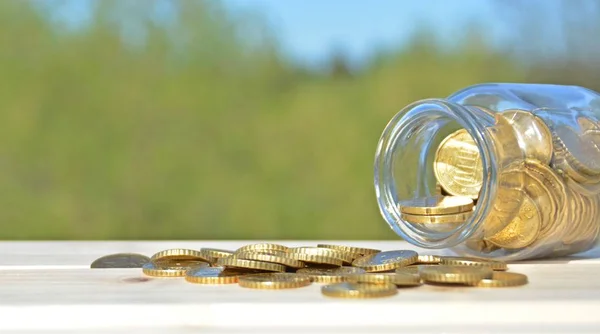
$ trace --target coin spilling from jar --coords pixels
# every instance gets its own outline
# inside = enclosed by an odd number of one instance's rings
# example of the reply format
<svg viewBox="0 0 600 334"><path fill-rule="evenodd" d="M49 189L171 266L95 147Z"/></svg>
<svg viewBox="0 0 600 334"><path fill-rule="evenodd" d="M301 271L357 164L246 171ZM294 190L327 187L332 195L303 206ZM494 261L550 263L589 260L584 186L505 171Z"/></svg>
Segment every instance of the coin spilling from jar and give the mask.
<svg viewBox="0 0 600 334"><path fill-rule="evenodd" d="M236 250L192 249L166 249L148 257L141 254L113 254L102 257L93 262L92 268L124 268L141 267L142 274L149 277L169 279L179 278L193 284L212 285L237 284L240 288L268 290L277 290L303 288L318 283L323 296L334 298L377 298L395 296L400 289L432 285L452 287L478 287L487 288L516 287L528 284L528 276L508 271L507 263L500 261L430 255L421 255L411 250L383 250L331 244L291 248L279 244L259 243L244 246ZM98 266L98 262L108 258L111 265ZM148 259L140 264L140 258Z"/></svg>
<svg viewBox="0 0 600 334"><path fill-rule="evenodd" d="M488 129L487 134L494 146L495 181L487 175L493 191L482 210L486 210L479 233L464 244L476 252L489 253L500 250L509 253L528 248L537 250L539 256L560 254L562 248L566 254L585 250L592 246L597 237L600 227L600 167L600 150L594 145L597 133L600 137L600 126L586 118L578 117L577 122L585 131L579 133L570 128L552 123L530 112L519 110L507 110L496 115L496 124ZM442 140L435 153L433 168L436 181L435 191L430 197L416 198L399 201L398 206L403 220L415 226L437 232L452 232L460 228L473 217L482 193L484 178L482 155L473 137L464 129L459 129ZM585 145L581 144L583 140L588 140Z"/></svg>

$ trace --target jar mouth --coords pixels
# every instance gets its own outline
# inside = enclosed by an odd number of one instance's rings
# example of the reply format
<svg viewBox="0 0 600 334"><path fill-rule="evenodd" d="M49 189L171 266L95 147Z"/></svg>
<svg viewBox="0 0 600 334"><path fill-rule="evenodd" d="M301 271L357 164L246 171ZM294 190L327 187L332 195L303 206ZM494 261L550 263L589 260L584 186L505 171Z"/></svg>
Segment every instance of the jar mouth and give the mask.
<svg viewBox="0 0 600 334"><path fill-rule="evenodd" d="M494 151L486 138L486 119L493 119L493 115L477 107L464 106L441 99L425 99L410 104L397 113L386 126L379 140L375 154L374 177L375 192L380 212L393 231L410 243L425 248L445 248L457 245L480 231L485 219L489 215L491 199L495 196L495 187L492 186L497 174ZM434 178L433 173L426 173L433 167L431 151L436 149L436 138L449 131L455 131L463 127L472 137L480 153L483 171L482 185L475 210L465 222L451 229L438 230L434 231L403 220L398 204L400 201L418 197L432 196L435 188L430 185ZM407 163L413 160L416 153L418 165L412 175L415 179L416 186L411 188L406 181L401 189L397 186L396 169L398 162ZM410 178L412 173L402 173L403 177Z"/></svg>

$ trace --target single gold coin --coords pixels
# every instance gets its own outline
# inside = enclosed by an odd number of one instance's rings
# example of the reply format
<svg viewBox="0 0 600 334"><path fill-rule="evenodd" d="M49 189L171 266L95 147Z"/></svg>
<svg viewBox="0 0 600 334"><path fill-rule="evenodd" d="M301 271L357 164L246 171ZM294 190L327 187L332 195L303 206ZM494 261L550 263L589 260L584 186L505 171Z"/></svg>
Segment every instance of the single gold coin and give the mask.
<svg viewBox="0 0 600 334"><path fill-rule="evenodd" d="M479 281L476 285L478 287L485 287L489 288L494 287L511 287L524 285L528 283L528 279L527 276L522 274L509 272L494 272L491 278L486 278Z"/></svg>
<svg viewBox="0 0 600 334"><path fill-rule="evenodd" d="M435 267L439 265L437 264L413 264L415 265L411 265L404 267L399 268L395 270L396 275L397 274L404 274L419 275L419 272L420 268L431 267Z"/></svg>
<svg viewBox="0 0 600 334"><path fill-rule="evenodd" d="M348 279L351 275L356 274L366 273L366 270L356 267L341 267L339 268L305 268L297 270L296 274L309 277L312 282L319 283L335 283L348 281Z"/></svg>
<svg viewBox="0 0 600 334"><path fill-rule="evenodd" d="M488 254L501 248L497 247L499 246L494 245L483 239L475 238L471 238L465 242L465 246L470 249L474 251L483 253Z"/></svg>
<svg viewBox="0 0 600 334"><path fill-rule="evenodd" d="M340 259L347 264L351 264L354 259L353 254L341 251L328 248L314 247L297 247L295 248L289 248L286 254L305 254L313 256L319 256L332 257Z"/></svg>
<svg viewBox="0 0 600 334"><path fill-rule="evenodd" d="M415 251L409 250L395 250L391 251L386 251L361 257L355 260L351 265L362 268L369 272L379 272L391 270L410 265L416 263L418 259L418 255Z"/></svg>
<svg viewBox="0 0 600 334"><path fill-rule="evenodd" d="M319 265L324 265L329 266L340 267L345 263L339 258L331 256L317 255L302 253L287 253L286 256L287 257L303 262L306 264Z"/></svg>
<svg viewBox="0 0 600 334"><path fill-rule="evenodd" d="M339 283L323 286L321 289L322 294L329 297L340 298L373 298L388 297L397 294L397 287L393 284L380 284L354 283L345 282L343 283Z"/></svg>
<svg viewBox="0 0 600 334"><path fill-rule="evenodd" d="M260 274L246 275L239 278L238 284L242 287L256 289L285 289L305 287L311 284L311 280L307 277L298 275L291 273L270 273L266 274Z"/></svg>
<svg viewBox="0 0 600 334"><path fill-rule="evenodd" d="M174 248L176 249L169 249L158 252L151 256L151 260L153 261L165 259L174 260L199 260L207 262L211 262L211 258L207 256L203 253L198 250L188 249Z"/></svg>
<svg viewBox="0 0 600 334"><path fill-rule="evenodd" d="M142 266L142 271L145 275L149 276L158 277L181 277L185 276L188 269L188 267L165 267L157 265L152 262L148 262Z"/></svg>
<svg viewBox="0 0 600 334"><path fill-rule="evenodd" d="M493 277L493 271L490 267L480 266L467 266L445 265L439 265L437 266L428 266L423 268L419 268L419 274L422 280L431 283L454 284L461 284L472 285L484 279Z"/></svg>
<svg viewBox="0 0 600 334"><path fill-rule="evenodd" d="M243 273L239 271L232 270L221 267L204 267L200 268L194 268L187 271L185 276L185 280L191 283L202 284L230 284L237 283L239 278Z"/></svg>
<svg viewBox="0 0 600 334"><path fill-rule="evenodd" d="M442 261L442 257L435 255L418 255L418 259L416 264L438 264Z"/></svg>
<svg viewBox="0 0 600 334"><path fill-rule="evenodd" d="M396 269L395 272L395 273L402 274L407 274L418 275L418 270L419 266L417 265L408 265L410 266L401 267Z"/></svg>
<svg viewBox="0 0 600 334"><path fill-rule="evenodd" d="M504 229L487 239L491 243L506 249L520 249L531 245L537 238L541 229L541 221L539 212L537 206L529 197L525 195L522 202L517 215Z"/></svg>
<svg viewBox="0 0 600 334"><path fill-rule="evenodd" d="M230 256L234 254L234 252L229 250L220 249L212 248L202 248L201 247L200 252L204 254L208 257L212 258L213 262L217 261L216 260L216 259Z"/></svg>
<svg viewBox="0 0 600 334"><path fill-rule="evenodd" d="M348 279L349 282L365 283L382 284L393 284L397 286L416 286L421 285L421 281L419 276L413 274L405 273L366 273L364 274L357 274L351 275Z"/></svg>
<svg viewBox="0 0 600 334"><path fill-rule="evenodd" d="M234 256L231 257L221 258L217 260L216 265L228 268L243 268L248 269L269 271L278 272L285 272L286 268L282 264L270 263L259 261L240 259Z"/></svg>
<svg viewBox="0 0 600 334"><path fill-rule="evenodd" d="M318 244L317 247L324 248L332 249L338 251L348 253L355 255L355 254L361 256L373 254L381 252L381 250L361 247L357 247L342 245L322 244Z"/></svg>
<svg viewBox="0 0 600 334"><path fill-rule="evenodd" d="M256 243L258 244L254 244L246 245L237 249L235 253L253 251L276 251L285 252L289 249L286 246L277 244L269 243Z"/></svg>
<svg viewBox="0 0 600 334"><path fill-rule="evenodd" d="M280 253L283 255L276 255L266 254L258 252L241 252L237 254L236 253L236 257L241 259L261 261L264 262L281 264L291 268L301 268L306 267L304 263L300 261L286 256L286 253Z"/></svg>
<svg viewBox="0 0 600 334"><path fill-rule="evenodd" d="M552 134L549 128L541 119L530 112L523 110L511 109L501 112L501 115L507 119L509 123L513 126L521 147L527 158L538 160L542 163L549 164L552 158L553 150Z"/></svg>
<svg viewBox="0 0 600 334"><path fill-rule="evenodd" d="M399 202L399 208L402 213L417 215L443 215L469 212L473 210L474 203L472 198L464 196L432 196L430 197L423 197L406 200Z"/></svg>
<svg viewBox="0 0 600 334"><path fill-rule="evenodd" d="M508 269L507 263L500 261L485 259L479 259L467 257L443 257L440 265L457 266L467 266L484 267L488 267L496 271L503 271Z"/></svg>
<svg viewBox="0 0 600 334"><path fill-rule="evenodd" d="M185 260L163 259L165 258L154 261L152 261L157 267L169 269L185 269L201 267L206 267L210 266L210 263L204 261L196 260Z"/></svg>
<svg viewBox="0 0 600 334"><path fill-rule="evenodd" d="M472 216L473 212L472 211L468 212L455 214L437 215L417 215L401 213L401 217L405 220L410 223L419 224L455 224L458 226L466 221Z"/></svg>
<svg viewBox="0 0 600 334"><path fill-rule="evenodd" d="M150 262L150 258L144 255L135 253L117 253L100 257L95 260L91 263L90 268L140 268L146 263Z"/></svg>
<svg viewBox="0 0 600 334"><path fill-rule="evenodd" d="M434 173L438 181L445 190L452 195L469 197L473 199L477 199L482 185L483 177L483 168L479 150L470 134L464 129L460 129L447 136L440 144L436 152L434 160Z"/></svg>

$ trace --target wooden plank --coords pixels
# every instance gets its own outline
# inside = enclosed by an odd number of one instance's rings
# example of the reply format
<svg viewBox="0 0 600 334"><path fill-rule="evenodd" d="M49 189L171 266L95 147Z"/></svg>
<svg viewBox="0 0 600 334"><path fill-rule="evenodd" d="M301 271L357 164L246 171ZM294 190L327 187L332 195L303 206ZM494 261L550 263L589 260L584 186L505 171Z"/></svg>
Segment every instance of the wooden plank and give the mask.
<svg viewBox="0 0 600 334"><path fill-rule="evenodd" d="M600 280L595 279L600 265L573 266L567 265L540 266L530 265L512 265L510 270L527 274L531 284L520 288L500 289L450 288L424 285L418 288L402 289L396 297L359 301L332 299L320 295L320 285L315 284L305 288L280 291L268 291L245 289L236 285L210 286L191 284L179 278L169 279L146 278L138 269L104 269L18 270L0 271L0 329L58 329L70 330L90 328L120 328L138 325L150 321L156 326L184 326L225 328L335 326L416 327L435 318L436 325L443 326L492 326L526 324L533 325L551 319L553 324L580 326L600 326L600 318L588 316L600 310ZM37 314L35 322L26 321L33 314ZM334 316L340 311L345 317Z"/></svg>
<svg viewBox="0 0 600 334"><path fill-rule="evenodd" d="M524 287L502 289L452 288L425 285L417 288L401 289L396 297L371 300L342 300L323 297L317 284L305 288L280 291L266 291L245 289L236 285L207 286L188 283L181 278L167 279L151 278L143 275L140 269L89 269L89 264L98 257L117 252L137 252L150 255L157 251L173 247L194 248L208 247L234 249L254 241L148 241L140 242L0 242L0 316L0 333L50 331L58 333L140 333L237 332L284 333L308 332L315 333L396 333L400 330L413 333L446 332L477 333L496 330L514 333L550 333L599 332L600 290L598 249L574 257L510 265L510 270L528 275L530 283ZM327 241L333 243L384 249L415 249L423 253L440 254L438 250L420 250L403 242ZM322 241L274 241L290 246L316 245Z"/></svg>

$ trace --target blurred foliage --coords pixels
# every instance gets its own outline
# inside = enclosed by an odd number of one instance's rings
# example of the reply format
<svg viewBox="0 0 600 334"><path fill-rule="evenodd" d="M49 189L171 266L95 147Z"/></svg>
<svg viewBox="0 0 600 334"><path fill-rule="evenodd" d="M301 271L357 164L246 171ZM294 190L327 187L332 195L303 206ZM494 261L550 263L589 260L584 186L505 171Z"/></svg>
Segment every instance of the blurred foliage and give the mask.
<svg viewBox="0 0 600 334"><path fill-rule="evenodd" d="M171 1L168 9L163 1L95 1L94 14L83 28L73 29L55 17L61 1L0 1L0 221L3 239L359 239L396 238L379 214L373 187L373 159L379 135L390 118L402 107L418 98L443 97L465 86L488 81L572 81L571 72L552 72L562 60L545 61L540 67L522 65L512 56L488 46L483 37L473 32L457 39L457 46L450 51L440 48L428 30L422 30L404 48L379 54L365 69L353 70L344 63L343 55L333 54L330 70L317 72L302 68L286 60L269 28L253 16L232 18L214 1ZM594 88L599 87L598 72L595 68ZM476 32L485 29L475 25L466 31Z"/></svg>

